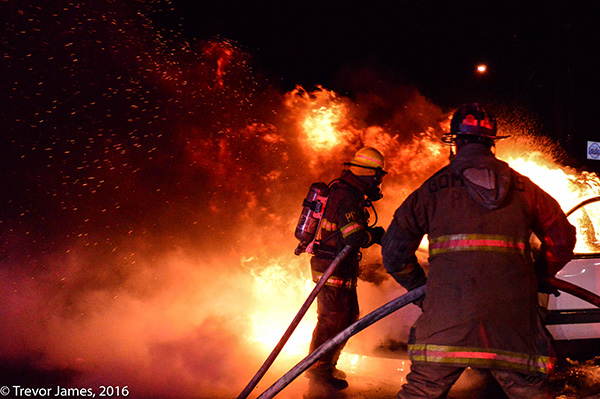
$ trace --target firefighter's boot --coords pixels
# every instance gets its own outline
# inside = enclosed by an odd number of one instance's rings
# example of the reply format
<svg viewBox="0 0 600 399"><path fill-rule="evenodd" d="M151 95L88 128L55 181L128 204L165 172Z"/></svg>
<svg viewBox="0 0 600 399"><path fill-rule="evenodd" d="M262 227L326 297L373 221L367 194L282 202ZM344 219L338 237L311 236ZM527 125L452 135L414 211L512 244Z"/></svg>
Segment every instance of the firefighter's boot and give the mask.
<svg viewBox="0 0 600 399"><path fill-rule="evenodd" d="M342 390L348 388L347 380L336 377L346 374L327 363L319 361L307 371L307 376L311 381L311 383L315 384L335 390Z"/></svg>
<svg viewBox="0 0 600 399"><path fill-rule="evenodd" d="M341 370L336 367L334 367L333 374L333 376L340 379L345 380L347 375L346 374L343 370Z"/></svg>

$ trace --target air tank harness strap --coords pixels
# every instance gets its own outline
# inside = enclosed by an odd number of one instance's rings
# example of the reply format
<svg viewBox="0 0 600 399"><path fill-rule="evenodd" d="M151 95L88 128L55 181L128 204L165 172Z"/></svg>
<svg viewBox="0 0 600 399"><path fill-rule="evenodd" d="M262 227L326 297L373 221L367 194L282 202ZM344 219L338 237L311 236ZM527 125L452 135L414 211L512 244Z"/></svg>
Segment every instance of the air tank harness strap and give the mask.
<svg viewBox="0 0 600 399"><path fill-rule="evenodd" d="M351 289L356 288L357 284L357 278L349 279L345 279L340 277L334 276L330 276L325 285L333 287L340 288ZM313 282L318 283L323 275L323 273L312 271Z"/></svg>

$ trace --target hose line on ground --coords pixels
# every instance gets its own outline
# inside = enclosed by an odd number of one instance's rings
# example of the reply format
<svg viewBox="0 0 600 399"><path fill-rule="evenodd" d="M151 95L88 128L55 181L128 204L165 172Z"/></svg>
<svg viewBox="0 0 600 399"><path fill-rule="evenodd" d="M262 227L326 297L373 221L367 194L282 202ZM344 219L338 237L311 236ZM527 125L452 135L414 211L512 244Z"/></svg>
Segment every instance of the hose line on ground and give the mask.
<svg viewBox="0 0 600 399"><path fill-rule="evenodd" d="M278 393L313 364L320 358L338 345L377 321L387 316L397 310L415 301L425 294L425 286L421 286L391 301L360 319L332 338L324 343L306 357L295 366L258 397L257 399L270 399Z"/></svg>

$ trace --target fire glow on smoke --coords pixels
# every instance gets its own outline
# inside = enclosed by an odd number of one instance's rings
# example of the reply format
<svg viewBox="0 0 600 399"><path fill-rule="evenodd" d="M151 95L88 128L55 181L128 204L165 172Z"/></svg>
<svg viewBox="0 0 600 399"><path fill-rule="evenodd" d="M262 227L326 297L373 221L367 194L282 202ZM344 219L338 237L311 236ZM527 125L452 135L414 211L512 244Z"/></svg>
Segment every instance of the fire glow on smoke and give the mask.
<svg viewBox="0 0 600 399"><path fill-rule="evenodd" d="M395 209L410 192L447 161L448 151L439 141L449 115L408 86L393 89L406 94L389 117L367 124L370 104L345 98L323 87L311 91L300 87L281 94L248 68L250 56L226 40L191 42L152 26L152 13L139 2L106 3L104 9L58 2L45 8L9 2L10 23L5 24L6 39L2 43L11 102L2 111L8 120L2 148L4 163L1 222L0 285L4 294L0 300L0 358L7 374L12 364L27 365L34 379L49 376L71 386L127 385L133 397L232 397L238 394L274 346L312 288L307 255L293 256L296 243L293 234L303 197L313 181L332 181L357 149L368 144L384 152L389 173L383 185L384 199L377 203L379 225L387 226ZM548 190L567 209L586 196L599 194L598 178L559 167L549 155L537 149L534 136L525 138L505 127L515 138L498 145L498 155ZM274 367L282 370L300 360L306 352L316 317L311 308ZM399 287L386 280L373 285L362 281L361 302L364 314L399 294ZM391 338L400 340L408 327L382 323L357 345L367 349ZM360 355L349 351L341 366L356 371ZM374 92L367 97L383 104L393 103L386 93ZM370 250L364 261L378 269L378 253ZM11 385L16 375L0 376L0 384ZM551 174L551 185L543 182Z"/></svg>

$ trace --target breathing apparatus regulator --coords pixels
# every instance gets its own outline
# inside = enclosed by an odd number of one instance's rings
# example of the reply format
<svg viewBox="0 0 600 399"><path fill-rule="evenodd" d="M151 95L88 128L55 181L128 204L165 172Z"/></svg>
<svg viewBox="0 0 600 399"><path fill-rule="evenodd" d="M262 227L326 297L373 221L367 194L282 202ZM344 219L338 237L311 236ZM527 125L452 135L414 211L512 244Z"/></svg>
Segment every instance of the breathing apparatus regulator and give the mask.
<svg viewBox="0 0 600 399"><path fill-rule="evenodd" d="M482 143L494 147L496 141L510 137L511 136L497 136L497 126L495 117L482 106L477 103L465 103L453 115L451 121L450 132L443 134L442 141L447 144L454 147L457 140L463 139L472 143ZM455 154L452 147L451 150L450 159L452 160Z"/></svg>
<svg viewBox="0 0 600 399"><path fill-rule="evenodd" d="M314 245L318 246L317 236L330 192L332 184L337 181L337 179L327 184L321 182L317 182L312 184L306 197L303 201L303 205L299 220L295 230L295 236L300 242L294 252L296 256L304 252L315 254ZM364 183L367 188L365 194L367 197L366 206L372 208L377 218L377 214L371 203L383 198L379 187L384 176L387 172L384 171L384 159L380 152L373 148L369 147L364 147L356 153L352 161L344 163L355 176Z"/></svg>

